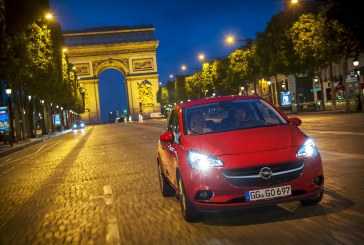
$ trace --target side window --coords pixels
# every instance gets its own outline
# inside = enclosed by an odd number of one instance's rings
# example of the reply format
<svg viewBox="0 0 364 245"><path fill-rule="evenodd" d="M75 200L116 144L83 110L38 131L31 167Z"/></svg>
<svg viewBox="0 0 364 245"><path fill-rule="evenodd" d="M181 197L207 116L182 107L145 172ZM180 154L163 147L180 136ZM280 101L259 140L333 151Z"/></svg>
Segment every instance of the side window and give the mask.
<svg viewBox="0 0 364 245"><path fill-rule="evenodd" d="M173 138L174 143L178 144L179 143L179 139L180 135L178 124L178 115L176 111L174 110L171 114L168 125L168 131L169 129L172 133L174 137Z"/></svg>
<svg viewBox="0 0 364 245"><path fill-rule="evenodd" d="M166 128L170 131L173 131L174 120L175 114L176 113L174 109L170 114L168 122L168 127Z"/></svg>

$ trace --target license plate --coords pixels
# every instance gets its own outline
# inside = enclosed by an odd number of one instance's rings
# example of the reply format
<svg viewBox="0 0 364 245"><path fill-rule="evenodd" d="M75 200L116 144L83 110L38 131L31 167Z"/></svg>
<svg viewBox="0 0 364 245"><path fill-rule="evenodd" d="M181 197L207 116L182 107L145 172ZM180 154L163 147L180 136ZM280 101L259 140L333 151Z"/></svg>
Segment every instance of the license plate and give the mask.
<svg viewBox="0 0 364 245"><path fill-rule="evenodd" d="M254 201L258 200L271 199L280 197L289 196L291 195L291 187L290 185L286 185L286 186L275 187L262 189L254 190L250 191L245 193L245 196L248 201Z"/></svg>

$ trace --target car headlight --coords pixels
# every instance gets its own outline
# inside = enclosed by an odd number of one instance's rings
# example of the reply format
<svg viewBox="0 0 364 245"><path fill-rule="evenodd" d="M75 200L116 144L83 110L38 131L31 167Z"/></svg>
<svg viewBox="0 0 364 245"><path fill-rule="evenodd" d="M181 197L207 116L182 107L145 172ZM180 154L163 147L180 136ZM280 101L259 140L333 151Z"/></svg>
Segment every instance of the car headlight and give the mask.
<svg viewBox="0 0 364 245"><path fill-rule="evenodd" d="M223 162L219 159L213 156L208 155L193 151L189 151L188 154L188 160L192 168L200 170L204 170L208 169L212 167L221 167L223 166Z"/></svg>
<svg viewBox="0 0 364 245"><path fill-rule="evenodd" d="M74 123L73 128L77 128L77 125L75 124Z"/></svg>
<svg viewBox="0 0 364 245"><path fill-rule="evenodd" d="M81 127L85 127L85 124L83 123L80 124Z"/></svg>
<svg viewBox="0 0 364 245"><path fill-rule="evenodd" d="M318 151L314 142L311 138L308 138L304 143L299 149L296 154L297 157L300 158L308 158L315 157L318 153Z"/></svg>

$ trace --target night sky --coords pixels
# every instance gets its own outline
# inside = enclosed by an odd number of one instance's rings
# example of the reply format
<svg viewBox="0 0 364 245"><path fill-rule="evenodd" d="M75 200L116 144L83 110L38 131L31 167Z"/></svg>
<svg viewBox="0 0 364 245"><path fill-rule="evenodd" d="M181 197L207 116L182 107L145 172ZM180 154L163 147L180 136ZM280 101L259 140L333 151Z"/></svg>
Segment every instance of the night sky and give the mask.
<svg viewBox="0 0 364 245"><path fill-rule="evenodd" d="M156 35L160 42L157 59L161 83L167 82L169 74L180 74L180 64L187 64L189 73L200 67L196 57L199 52L204 52L208 59L225 56L234 48L225 46L223 40L226 34L234 34L239 38L254 38L257 32L263 31L270 18L281 9L282 0L227 0L223 1L211 0L131 0L127 1L119 0L51 0L51 6L63 30L67 30L106 26L116 26L153 24L156 29ZM102 79L116 81L119 77L110 75ZM100 84L100 90L104 88ZM120 89L123 84L119 83Z"/></svg>

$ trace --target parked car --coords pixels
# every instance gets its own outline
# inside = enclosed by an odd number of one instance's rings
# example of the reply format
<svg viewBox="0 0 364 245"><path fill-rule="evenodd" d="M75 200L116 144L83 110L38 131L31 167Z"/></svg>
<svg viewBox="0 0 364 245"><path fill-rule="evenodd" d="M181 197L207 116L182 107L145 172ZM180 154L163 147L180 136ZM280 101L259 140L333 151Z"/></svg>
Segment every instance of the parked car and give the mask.
<svg viewBox="0 0 364 245"><path fill-rule="evenodd" d="M260 97L230 96L225 96L195 100L177 105L169 117L167 131L160 136L157 158L160 185L163 196L168 196L176 194L180 202L183 216L186 221L195 221L201 212L206 212L260 205L269 205L283 202L300 200L303 205L311 205L319 203L323 196L323 189L324 178L320 154L313 139L304 134L298 127L302 122L297 118L289 118Z"/></svg>

